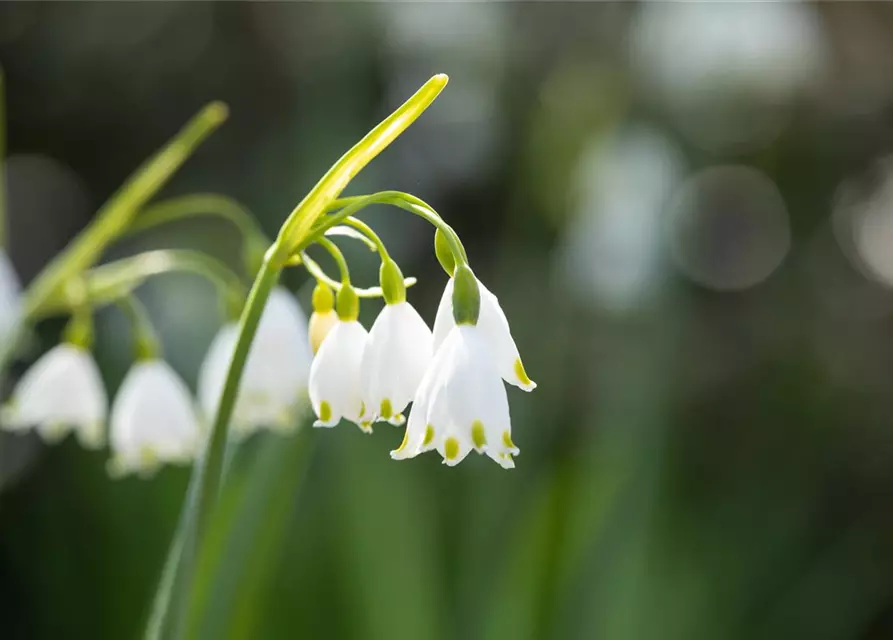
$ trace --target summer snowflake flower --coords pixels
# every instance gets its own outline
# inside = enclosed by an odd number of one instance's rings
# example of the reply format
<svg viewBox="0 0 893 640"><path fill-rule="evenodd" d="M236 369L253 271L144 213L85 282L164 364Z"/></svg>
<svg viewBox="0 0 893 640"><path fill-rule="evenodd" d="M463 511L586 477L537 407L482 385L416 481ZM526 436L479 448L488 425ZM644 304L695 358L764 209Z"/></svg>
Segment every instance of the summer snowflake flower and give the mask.
<svg viewBox="0 0 893 640"><path fill-rule="evenodd" d="M371 421L367 416L367 408L363 400L360 373L360 367L368 335L364 327L357 321L359 305L356 293L347 283L338 293L338 320L323 342L311 365L309 385L309 393L312 406L317 418L314 427L332 427L338 424L342 417L355 423L364 431L371 432Z"/></svg>
<svg viewBox="0 0 893 640"><path fill-rule="evenodd" d="M113 403L110 420L110 442L113 455L109 468L112 475L123 475L131 472L152 473L162 463L186 463L193 459L200 445L200 433L199 422L188 387L172 368L163 360L153 358L137 362L127 374Z"/></svg>
<svg viewBox="0 0 893 640"><path fill-rule="evenodd" d="M509 327L507 319L495 295L488 290L480 281L476 279L480 292L480 313L477 325L491 348L497 369L505 381L526 391L532 391L537 384L527 376ZM446 286L437 311L433 332L435 352L439 349L450 332L456 325L453 315L453 304L454 278L451 278Z"/></svg>
<svg viewBox="0 0 893 640"><path fill-rule="evenodd" d="M334 427L343 417L355 423L365 431L371 431L370 423L366 418L366 407L363 401L360 379L360 365L367 337L366 329L356 320L339 320L323 342L311 366L309 388L311 402L318 419L313 425L317 427Z"/></svg>
<svg viewBox="0 0 893 640"><path fill-rule="evenodd" d="M394 304L386 304L374 323L370 332L361 363L361 377L363 388L363 396L371 414L370 418L386 420L398 426L405 421L402 413L415 394L432 358L433 344L432 332L418 313L407 301Z"/></svg>
<svg viewBox="0 0 893 640"><path fill-rule="evenodd" d="M245 366L232 419L233 435L246 436L263 427L286 429L293 427L304 402L311 355L305 316L294 296L282 287L277 287L272 292L265 308ZM200 370L198 384L199 401L206 420L212 420L216 412L230 362L238 337L238 324L233 322L224 326L213 340Z"/></svg>
<svg viewBox="0 0 893 640"><path fill-rule="evenodd" d="M490 350L489 337L479 325L462 324L452 328L437 352L417 392L410 415L404 440L399 449L390 452L393 459L406 459L436 448L446 464L452 466L462 461L472 449L485 454L505 468L514 468L512 456L520 452L511 439L511 425L506 391Z"/></svg>
<svg viewBox="0 0 893 640"><path fill-rule="evenodd" d="M15 271L6 253L0 248L0 354L4 351L7 343L20 318L20 303L21 287Z"/></svg>
<svg viewBox="0 0 893 640"><path fill-rule="evenodd" d="M97 366L90 352L84 348L63 342L47 352L26 372L14 390L10 403L3 411L2 420L4 428L20 432L33 426L47 442L59 441L70 431L74 431L84 447L99 448L104 442L104 425L107 414L108 398Z"/></svg>

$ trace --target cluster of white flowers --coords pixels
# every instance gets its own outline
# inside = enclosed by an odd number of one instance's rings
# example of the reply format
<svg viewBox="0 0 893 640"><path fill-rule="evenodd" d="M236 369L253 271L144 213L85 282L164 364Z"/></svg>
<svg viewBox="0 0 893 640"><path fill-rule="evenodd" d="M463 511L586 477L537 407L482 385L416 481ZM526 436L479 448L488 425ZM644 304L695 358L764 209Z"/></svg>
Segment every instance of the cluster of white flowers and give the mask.
<svg viewBox="0 0 893 640"><path fill-rule="evenodd" d="M370 432L373 421L387 421L399 427L405 422L403 412L413 402L402 445L390 455L395 459L405 459L436 449L448 466L460 463L472 449L486 455L505 468L512 468L519 450L512 441L509 408L503 380L529 392L537 386L527 376L505 316L496 297L465 268L465 273L455 276L468 278L479 299L479 310L469 322L456 322L454 310L454 277L446 287L436 315L433 334L416 310L404 298L385 305L368 333L356 319L356 309L339 310L337 321L322 342L311 367L309 384L312 406L318 418L314 426L333 427L343 418L356 423L363 431ZM331 313L331 309L317 309L316 313Z"/></svg>
<svg viewBox="0 0 893 640"><path fill-rule="evenodd" d="M213 419L236 339L237 324L226 324L212 342L200 372L198 408L187 385L167 362L154 356L138 359L125 377L111 405L97 365L87 345L65 341L48 351L20 378L0 416L0 423L6 430L20 432L33 429L48 442L57 442L72 432L84 447L98 449L108 441L111 452L109 470L113 477L133 473L150 476L162 463L183 464L191 462L202 448L208 422ZM293 295L279 287L271 295L249 355L232 422L234 435L243 437L262 427L285 427L295 424L306 387L311 356L305 316ZM4 254L0 254L0 338L7 338L17 323L20 292L17 278Z"/></svg>
<svg viewBox="0 0 893 640"><path fill-rule="evenodd" d="M496 297L465 268L447 283L436 316L433 332L405 297L405 290L388 300L368 333L358 320L359 300L348 283L340 289L337 301L328 285L318 284L313 297L314 312L309 324L295 297L281 286L273 289L264 309L245 364L231 419L231 434L241 439L262 428L293 429L309 399L317 418L314 427L334 427L344 418L371 434L373 422L384 421L407 428L402 445L390 455L397 460L437 449L447 465L456 465L472 450L485 454L507 469L519 451L512 441L509 408L503 380L529 392L536 386L525 372L505 316ZM85 340L68 339L47 352L22 376L0 416L3 427L12 431L34 430L50 443L72 432L85 447L100 448L108 441L111 450L110 473L151 475L162 463L190 463L202 449L208 426L216 413L239 335L237 322L224 325L212 342L199 371L197 404L185 382L165 361L152 354L138 358L122 382L111 406L98 368ZM21 288L7 259L0 253L0 330L8 336L16 324ZM474 317L458 322L456 278L467 278L464 295L473 297ZM408 422L404 415L412 402Z"/></svg>

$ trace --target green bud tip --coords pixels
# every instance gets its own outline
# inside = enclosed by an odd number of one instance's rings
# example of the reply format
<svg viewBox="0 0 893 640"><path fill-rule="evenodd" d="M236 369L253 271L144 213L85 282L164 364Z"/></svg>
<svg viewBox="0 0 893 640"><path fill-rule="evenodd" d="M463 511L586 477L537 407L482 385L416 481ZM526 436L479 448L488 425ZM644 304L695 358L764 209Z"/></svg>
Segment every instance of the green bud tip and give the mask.
<svg viewBox="0 0 893 640"><path fill-rule="evenodd" d="M339 319L346 322L357 320L359 313L359 299L353 287L349 284L345 283L337 294L336 309Z"/></svg>
<svg viewBox="0 0 893 640"><path fill-rule="evenodd" d="M335 300L334 294L331 288L324 283L318 282L313 291L312 298L312 304L313 310L319 313L325 313L330 311L334 308Z"/></svg>
<svg viewBox="0 0 893 640"><path fill-rule="evenodd" d="M397 304L406 301L406 290L403 275L398 265L392 259L387 259L382 262L380 269L380 283L382 288L384 299L387 304Z"/></svg>
<svg viewBox="0 0 893 640"><path fill-rule="evenodd" d="M436 257L447 274L453 276L456 266L454 257L452 251L444 233L439 228L435 232L434 244Z"/></svg>
<svg viewBox="0 0 893 640"><path fill-rule="evenodd" d="M457 325L476 325L480 312L480 293L477 281L471 269L466 264L457 267L454 277L454 288L452 298L454 319Z"/></svg>

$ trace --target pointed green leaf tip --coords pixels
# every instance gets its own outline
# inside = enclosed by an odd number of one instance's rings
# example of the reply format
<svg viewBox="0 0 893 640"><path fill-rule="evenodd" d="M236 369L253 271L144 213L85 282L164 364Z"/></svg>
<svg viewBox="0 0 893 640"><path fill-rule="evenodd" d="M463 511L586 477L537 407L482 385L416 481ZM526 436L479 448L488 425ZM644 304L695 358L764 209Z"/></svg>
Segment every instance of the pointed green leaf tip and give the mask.
<svg viewBox="0 0 893 640"><path fill-rule="evenodd" d="M387 259L382 262L380 269L380 282L385 302L390 305L400 303L406 301L406 289L402 272L397 264L391 259Z"/></svg>
<svg viewBox="0 0 893 640"><path fill-rule="evenodd" d="M480 309L480 293L476 278L470 268L466 265L460 265L456 270L454 277L454 287L452 299L454 319L457 325L477 325Z"/></svg>

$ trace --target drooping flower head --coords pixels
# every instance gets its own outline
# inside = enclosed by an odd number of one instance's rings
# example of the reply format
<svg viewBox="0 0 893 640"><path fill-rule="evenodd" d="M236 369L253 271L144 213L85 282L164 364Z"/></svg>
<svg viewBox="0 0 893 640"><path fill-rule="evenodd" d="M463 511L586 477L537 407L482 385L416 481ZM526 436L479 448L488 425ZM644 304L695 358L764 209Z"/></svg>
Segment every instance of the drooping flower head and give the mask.
<svg viewBox="0 0 893 640"><path fill-rule="evenodd" d="M480 294L480 316L477 324L491 349L497 369L505 381L526 391L532 391L537 385L528 376L523 365L516 345L511 333L507 319L496 296L475 278ZM447 283L436 314L433 333L435 350L439 349L456 323L453 312L454 277Z"/></svg>
<svg viewBox="0 0 893 640"><path fill-rule="evenodd" d="M163 359L152 358L136 362L124 379L112 405L110 421L110 442L113 456L108 469L114 475L122 475L133 472L151 474L163 463L183 464L190 462L198 452L201 442L200 424L189 389L180 377Z"/></svg>
<svg viewBox="0 0 893 640"><path fill-rule="evenodd" d="M433 352L433 341L432 332L416 310L407 302L402 274L394 261L385 261L382 265L381 281L386 303L373 325L368 338L361 365L363 397L372 420L386 420L398 426L405 422L403 412L413 398L430 363Z"/></svg>
<svg viewBox="0 0 893 640"><path fill-rule="evenodd" d="M305 317L296 299L285 288L277 287L272 292L263 313L246 362L232 418L233 434L244 437L263 427L287 429L295 425L305 397L311 354ZM232 322L224 326L213 340L200 369L198 384L199 400L205 419L211 421L215 415L239 332L238 323Z"/></svg>
<svg viewBox="0 0 893 640"><path fill-rule="evenodd" d="M391 454L394 459L405 459L436 448L446 464L452 466L464 459L471 450L487 455L506 469L514 466L512 456L520 452L511 440L511 423L506 393L497 365L496 353L490 346L491 337L480 324L483 313L483 296L476 279L467 265L456 268L451 305L454 324L439 347L416 393L403 444Z"/></svg>
<svg viewBox="0 0 893 640"><path fill-rule="evenodd" d="M337 308L338 321L324 340L312 363L310 370L309 393L312 406L317 418L314 427L335 427L342 417L357 424L364 431L371 431L371 424L367 417L367 408L363 400L360 372L360 366L368 334L363 326L358 322L359 304L355 291L346 283L337 294Z"/></svg>
<svg viewBox="0 0 893 640"><path fill-rule="evenodd" d="M88 349L65 341L51 349L28 369L13 391L10 402L4 409L0 420L6 429L14 431L23 431L33 427L48 443L60 440L72 430L84 447L97 448L104 444L105 435L104 431L108 408L108 398L96 363Z"/></svg>

